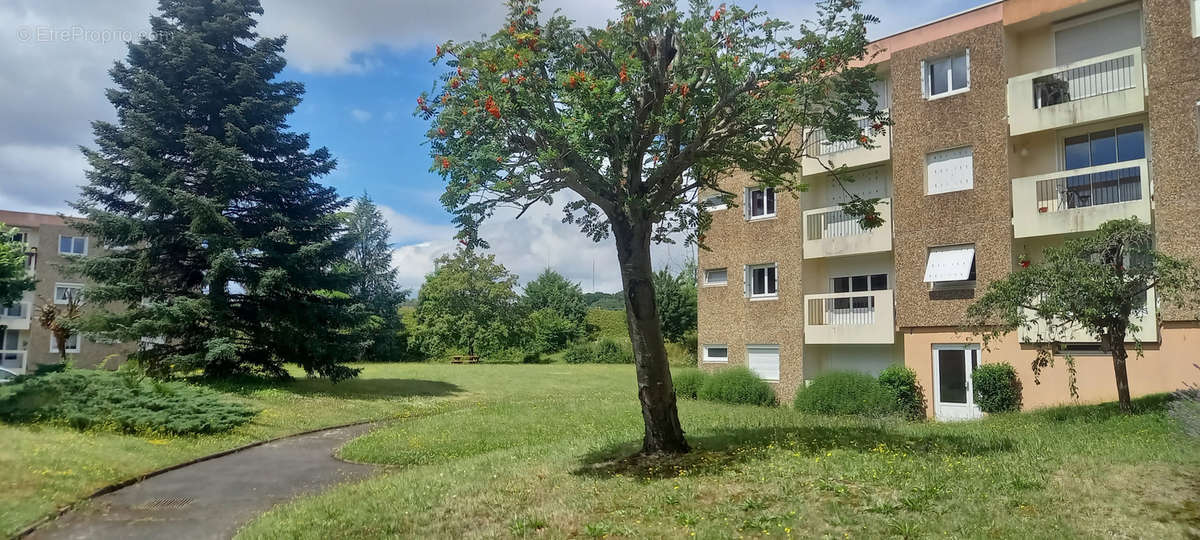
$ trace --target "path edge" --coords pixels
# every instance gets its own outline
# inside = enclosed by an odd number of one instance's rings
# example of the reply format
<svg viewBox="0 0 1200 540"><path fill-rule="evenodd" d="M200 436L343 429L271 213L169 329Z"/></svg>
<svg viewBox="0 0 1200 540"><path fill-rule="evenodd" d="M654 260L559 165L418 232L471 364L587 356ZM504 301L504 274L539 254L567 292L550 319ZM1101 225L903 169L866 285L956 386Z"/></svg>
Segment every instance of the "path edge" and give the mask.
<svg viewBox="0 0 1200 540"><path fill-rule="evenodd" d="M181 468L232 454L281 440L323 432L368 424L378 423L383 420L364 420L337 425L318 428L275 437L253 442L229 449L202 456L140 474L100 488L88 495L61 507L55 511L37 520L11 537L14 540L25 538L39 528L57 519L80 504L159 475Z"/></svg>

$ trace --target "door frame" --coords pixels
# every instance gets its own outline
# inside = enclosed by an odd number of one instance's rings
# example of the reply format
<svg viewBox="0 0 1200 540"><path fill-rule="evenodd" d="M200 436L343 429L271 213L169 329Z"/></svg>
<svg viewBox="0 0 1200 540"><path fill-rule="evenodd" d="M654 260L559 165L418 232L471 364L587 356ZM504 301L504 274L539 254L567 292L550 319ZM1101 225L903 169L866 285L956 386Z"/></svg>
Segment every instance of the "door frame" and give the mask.
<svg viewBox="0 0 1200 540"><path fill-rule="evenodd" d="M980 344L966 343L957 344L933 344L931 358L933 377L932 385L933 389L934 419L940 421L972 420L982 418L982 412L974 401L971 373L983 362ZM949 411L943 413L943 406L940 400L940 368L938 360L939 352L944 350L959 351L964 351L964 357L967 387L965 404L947 404L952 408L962 408L960 414L949 415ZM974 356L975 367L971 367L972 356Z"/></svg>

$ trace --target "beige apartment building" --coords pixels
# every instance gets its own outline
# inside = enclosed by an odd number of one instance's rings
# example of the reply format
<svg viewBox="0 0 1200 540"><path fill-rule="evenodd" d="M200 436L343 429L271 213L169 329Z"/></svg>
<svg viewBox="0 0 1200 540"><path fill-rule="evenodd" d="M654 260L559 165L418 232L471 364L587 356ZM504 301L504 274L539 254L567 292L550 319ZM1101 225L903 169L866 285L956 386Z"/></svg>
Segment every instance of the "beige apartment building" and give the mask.
<svg viewBox="0 0 1200 540"><path fill-rule="evenodd" d="M70 295L82 295L86 306L87 281L65 273L62 267L70 256L93 256L103 251L95 240L76 232L60 216L0 210L0 223L18 230L18 240L27 244L27 267L37 280L36 290L26 293L20 301L8 306L0 306L0 326L6 327L0 334L0 367L17 374L29 372L39 365L60 362L59 349L52 335L38 323L37 308L46 303L65 304ZM113 367L132 351L130 346L123 344L100 343L76 334L68 340L67 351L74 365L81 367L97 367L113 354L117 360L108 364Z"/></svg>
<svg viewBox="0 0 1200 540"><path fill-rule="evenodd" d="M981 363L1010 362L1022 377L1025 408L1071 402L1063 364L1046 370L1036 385L1030 367L1037 349L1014 333L984 350L980 337L960 331L967 307L994 281L1018 269L1023 258L1037 262L1043 248L1095 229L1108 219L1135 216L1154 225L1160 250L1200 261L1200 196L1200 0L1000 0L878 40L872 46L882 79L875 92L895 123L874 149L816 139L811 153L851 168L856 181L845 186L858 196L881 198L885 226L866 232L839 210L847 196L812 162L800 170L810 188L797 199L756 186L745 174L726 178L723 188L742 195L738 208L723 208L708 198L715 219L705 241L712 250L700 252L699 331L701 365L708 370L743 364L774 384L781 400L789 400L803 382L830 370L877 373L892 363L903 363L918 373L933 419L961 419L981 416L970 392L970 372ZM1145 356L1130 361L1130 384L1134 394L1168 391L1200 378L1200 327L1194 314L1161 309L1151 290L1140 336ZM1112 359L1087 335L1079 333L1068 340L1077 364L1081 402L1116 399Z"/></svg>

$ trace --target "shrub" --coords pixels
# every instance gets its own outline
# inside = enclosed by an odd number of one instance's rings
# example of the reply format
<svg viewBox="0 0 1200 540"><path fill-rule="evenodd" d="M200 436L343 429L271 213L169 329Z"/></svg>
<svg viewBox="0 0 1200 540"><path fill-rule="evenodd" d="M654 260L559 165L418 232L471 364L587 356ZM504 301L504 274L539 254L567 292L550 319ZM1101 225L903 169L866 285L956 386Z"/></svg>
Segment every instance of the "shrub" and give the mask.
<svg viewBox="0 0 1200 540"><path fill-rule="evenodd" d="M719 371L709 377L699 389L697 395L698 399L736 404L746 404L770 406L775 404L775 395L769 384L762 380L755 374L745 367L735 367Z"/></svg>
<svg viewBox="0 0 1200 540"><path fill-rule="evenodd" d="M525 348L538 353L551 353L562 349L569 343L581 335L581 326L569 320L552 308L542 308L530 314L527 323L530 331L529 342Z"/></svg>
<svg viewBox="0 0 1200 540"><path fill-rule="evenodd" d="M706 373L696 368L686 368L672 374L672 378L674 389L677 397L687 399L697 399L700 389L710 376Z"/></svg>
<svg viewBox="0 0 1200 540"><path fill-rule="evenodd" d="M628 364L633 363L633 353L630 345L623 345L611 339L603 339L595 344L595 362L605 364Z"/></svg>
<svg viewBox="0 0 1200 540"><path fill-rule="evenodd" d="M594 362L595 351L590 343L579 343L569 347L564 354L564 361L570 364L575 364L590 363Z"/></svg>
<svg viewBox="0 0 1200 540"><path fill-rule="evenodd" d="M612 310L592 308L588 310L585 320L591 335L596 339L605 338L624 340L629 339L626 315L623 304L619 310Z"/></svg>
<svg viewBox="0 0 1200 540"><path fill-rule="evenodd" d="M98 428L129 432L155 432L175 434L213 433L227 431L250 420L257 413L243 404L226 401L215 391L182 382L141 381L133 384L117 373L95 370L71 370L34 377L0 388L0 420L16 423L32 423L41 422L71 426L80 429Z"/></svg>
<svg viewBox="0 0 1200 540"><path fill-rule="evenodd" d="M1018 411L1021 407L1021 392L1020 383L1012 365L1005 363L993 363L982 365L975 369L972 375L974 400L984 413L996 413Z"/></svg>
<svg viewBox="0 0 1200 540"><path fill-rule="evenodd" d="M896 397L898 411L910 420L921 420L925 418L926 410L926 404L923 390L917 380L915 372L902 364L893 364L881 372L878 378L879 384L890 390Z"/></svg>
<svg viewBox="0 0 1200 540"><path fill-rule="evenodd" d="M528 351L516 347L512 347L493 352L481 358L485 363L498 364L532 364L541 363L541 355L536 352Z"/></svg>
<svg viewBox="0 0 1200 540"><path fill-rule="evenodd" d="M891 389L869 375L855 372L831 372L815 378L810 385L799 390L794 400L794 407L801 412L826 415L854 415L872 417L880 417L896 413L899 408L897 396Z"/></svg>
<svg viewBox="0 0 1200 540"><path fill-rule="evenodd" d="M685 335L681 344L685 349L691 365L695 366L698 362L698 348L699 350L698 334L696 330L689 330Z"/></svg>

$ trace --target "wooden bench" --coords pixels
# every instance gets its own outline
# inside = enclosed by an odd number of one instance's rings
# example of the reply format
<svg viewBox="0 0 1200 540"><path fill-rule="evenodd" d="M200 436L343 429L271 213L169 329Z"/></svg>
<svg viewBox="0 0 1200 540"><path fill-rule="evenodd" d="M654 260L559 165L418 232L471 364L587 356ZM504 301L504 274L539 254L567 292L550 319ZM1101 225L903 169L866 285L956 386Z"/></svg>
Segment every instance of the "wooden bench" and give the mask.
<svg viewBox="0 0 1200 540"><path fill-rule="evenodd" d="M454 364L474 364L479 363L479 356L475 355L456 355L452 356L451 363Z"/></svg>

